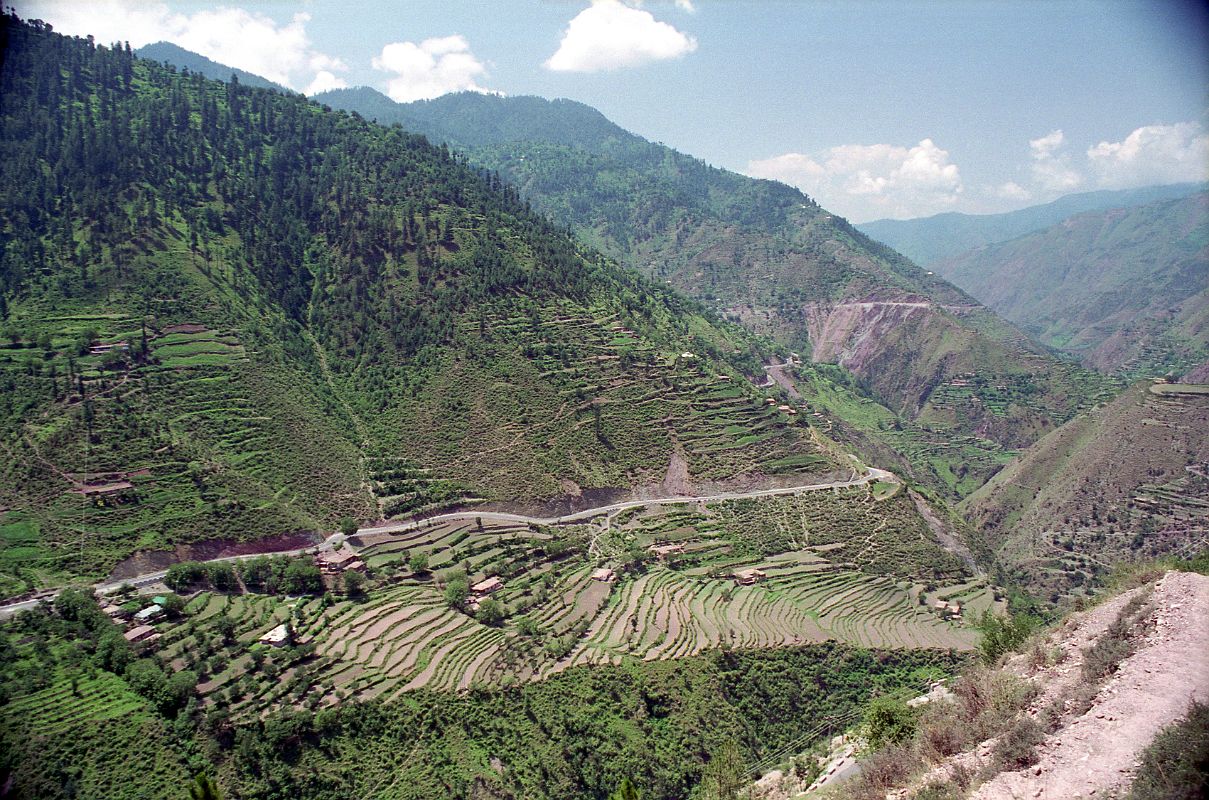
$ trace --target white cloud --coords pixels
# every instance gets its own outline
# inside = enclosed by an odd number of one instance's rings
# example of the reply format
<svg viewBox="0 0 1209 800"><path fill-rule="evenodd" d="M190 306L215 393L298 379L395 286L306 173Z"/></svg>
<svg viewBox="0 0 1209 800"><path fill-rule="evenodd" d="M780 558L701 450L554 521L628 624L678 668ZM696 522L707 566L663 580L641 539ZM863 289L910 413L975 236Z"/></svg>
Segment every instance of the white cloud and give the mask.
<svg viewBox="0 0 1209 800"><path fill-rule="evenodd" d="M23 14L29 17L39 17L52 24L56 30L73 35L93 35L100 45L127 40L135 48L158 41L169 41L225 65L242 69L294 89L316 85L332 88L342 81L333 73L346 70L348 66L338 59L315 50L306 32L309 14L297 12L287 24L279 24L267 15L234 7L220 7L198 11L192 14L173 13L163 2L139 2L135 0L91 0L84 2L57 0L34 0L23 7ZM325 71L329 77L320 78Z"/></svg>
<svg viewBox="0 0 1209 800"><path fill-rule="evenodd" d="M437 97L455 91L488 91L477 84L477 79L486 73L486 68L473 54L466 39L458 34L446 37L426 39L418 44L411 42L394 42L384 47L380 56L375 57L372 62L375 69L396 74L387 83L387 94L399 103Z"/></svg>
<svg viewBox="0 0 1209 800"><path fill-rule="evenodd" d="M695 38L680 31L668 23L657 21L650 12L623 4L617 0L593 0L592 5L580 13L570 21L557 50L543 65L550 70L565 72L595 72L634 66L654 61L677 58L697 49L697 42ZM691 11L691 2L679 6Z"/></svg>
<svg viewBox="0 0 1209 800"><path fill-rule="evenodd" d="M1028 190L1013 181L1008 181L992 189L992 194L999 198L1012 201L1026 201L1032 198L1032 194Z"/></svg>
<svg viewBox="0 0 1209 800"><path fill-rule="evenodd" d="M695 13L696 9L691 0L674 0L674 4L676 8L687 13Z"/></svg>
<svg viewBox="0 0 1209 800"><path fill-rule="evenodd" d="M880 217L910 217L923 216L952 208L964 190L958 166L949 162L949 154L930 139L925 139L911 148L886 144L864 145L844 145L831 148L817 158L798 153L790 153L763 160L748 162L747 173L752 176L773 179L797 186L813 196L826 208L856 221L863 221Z"/></svg>
<svg viewBox="0 0 1209 800"><path fill-rule="evenodd" d="M312 96L327 91L343 88L347 88L348 85L346 81L327 70L321 70L316 75L309 85L303 91L303 95Z"/></svg>
<svg viewBox="0 0 1209 800"><path fill-rule="evenodd" d="M1082 175L1071 167L1068 156L1063 152L1065 140L1063 130L1057 130L1029 142L1032 159L1031 171L1034 182L1046 193L1061 193L1074 189L1084 181Z"/></svg>
<svg viewBox="0 0 1209 800"><path fill-rule="evenodd" d="M1064 141L1064 135L1063 131L1059 129L1037 139L1030 140L1029 145L1035 159L1041 159L1053 157L1056 151L1060 149Z"/></svg>
<svg viewBox="0 0 1209 800"><path fill-rule="evenodd" d="M1153 125L1137 128L1121 142L1102 141L1086 150L1089 164L1101 187L1122 188L1148 185L1209 180L1209 136L1197 122L1186 122L1169 125Z"/></svg>

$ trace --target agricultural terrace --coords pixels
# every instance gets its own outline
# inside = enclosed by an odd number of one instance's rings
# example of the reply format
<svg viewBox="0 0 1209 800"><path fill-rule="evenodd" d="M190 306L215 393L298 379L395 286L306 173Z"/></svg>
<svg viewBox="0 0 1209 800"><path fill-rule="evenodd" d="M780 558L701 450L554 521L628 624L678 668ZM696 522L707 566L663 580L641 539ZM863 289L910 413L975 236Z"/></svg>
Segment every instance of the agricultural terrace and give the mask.
<svg viewBox="0 0 1209 800"><path fill-rule="evenodd" d="M98 296L32 295L9 315L0 344L0 588L0 597L78 577L103 578L116 564L136 551L173 548L212 539L245 540L320 528L346 514L367 514L369 503L357 497L357 457L329 391L304 359L287 359L271 333L283 324L282 317L258 309L258 292L236 277L227 261L240 247L232 236L213 242L212 258L189 251L186 223L165 217L162 227L145 232L163 252L130 266L130 284L115 284ZM294 338L287 343L308 355L310 346Z"/></svg>
<svg viewBox="0 0 1209 800"><path fill-rule="evenodd" d="M976 642L973 627L935 611L931 602L941 594L975 611L993 602L985 582L964 574L959 561L937 545L905 492L878 485L812 492L801 495L686 506L648 506L565 526L508 524L470 518L393 533L367 533L349 538L372 573L364 596L298 598L201 592L188 603L184 622L163 624L159 652L176 667L201 671L200 692L219 696L239 713L253 714L275 701L315 707L353 698L395 698L418 688L457 690L540 680L577 665L680 658L715 648L771 648L832 640L862 647L968 649ZM494 575L504 584L474 611L466 596L467 587ZM256 643L267 631L288 621L293 646L278 648ZM752 585L738 586L733 572L754 566L765 576ZM680 551L660 557L649 548L660 543L678 543ZM602 565L614 571L610 581L592 578Z"/></svg>
<svg viewBox="0 0 1209 800"><path fill-rule="evenodd" d="M661 320L649 330L637 330L613 309L561 301L536 304L520 298L492 301L458 320L451 334L462 356L449 358L423 370L413 364L375 365L347 377L349 401L365 423L372 446L366 463L384 517L479 501L523 502L576 494L581 489L621 490L676 480L677 490L736 481L747 486L759 478L794 480L839 469L804 417L777 409L731 364L718 360L723 347L732 356L733 341L704 339L717 331L687 329L671 340L659 336L674 320ZM387 386L410 387L410 391L384 391Z"/></svg>

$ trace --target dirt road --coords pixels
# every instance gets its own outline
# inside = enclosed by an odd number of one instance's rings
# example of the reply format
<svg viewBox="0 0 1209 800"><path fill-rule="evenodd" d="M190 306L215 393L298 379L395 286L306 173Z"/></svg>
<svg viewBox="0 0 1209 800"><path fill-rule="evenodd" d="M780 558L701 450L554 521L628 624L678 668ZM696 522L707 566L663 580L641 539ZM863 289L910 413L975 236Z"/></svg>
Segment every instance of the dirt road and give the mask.
<svg viewBox="0 0 1209 800"><path fill-rule="evenodd" d="M468 511L437 515L419 520L404 521L359 529L358 534L403 532L444 522L466 519L479 519L526 524L551 525L569 524L628 509L647 506L689 503L704 503L782 495L790 495L862 485L878 480L896 482L898 478L888 471L870 467L864 475L850 480L741 492L730 492L699 496L674 496L662 498L627 501L589 509L562 516L545 518L498 512ZM335 533L318 545L269 553L224 557L210 560L233 562L266 555L295 555L318 550L329 550L345 541L343 534ZM143 574L122 580L95 584L92 589L101 594L111 592L125 585L140 587L159 582L165 577L167 571L162 570ZM6 618L56 596L56 592L39 598L0 606L0 619Z"/></svg>

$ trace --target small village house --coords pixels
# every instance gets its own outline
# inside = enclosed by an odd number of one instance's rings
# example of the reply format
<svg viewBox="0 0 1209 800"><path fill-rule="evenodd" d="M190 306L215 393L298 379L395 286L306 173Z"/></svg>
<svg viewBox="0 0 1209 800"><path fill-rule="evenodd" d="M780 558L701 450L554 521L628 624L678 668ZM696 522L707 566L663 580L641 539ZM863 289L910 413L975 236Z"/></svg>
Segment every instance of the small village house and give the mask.
<svg viewBox="0 0 1209 800"><path fill-rule="evenodd" d="M123 635L126 641L132 643L149 643L160 637L155 628L149 625L139 625L123 633Z"/></svg>
<svg viewBox="0 0 1209 800"><path fill-rule="evenodd" d="M590 579L601 582L610 582L614 580L615 575L612 569L606 567L597 568L592 574Z"/></svg>
<svg viewBox="0 0 1209 800"><path fill-rule="evenodd" d="M669 556L676 554L681 554L685 552L685 546L681 543L670 543L672 544L651 545L649 550L658 560L662 561L666 560Z"/></svg>
<svg viewBox="0 0 1209 800"><path fill-rule="evenodd" d="M503 581L497 576L492 576L471 586L471 593L479 598L485 597L498 591L504 587Z"/></svg>
<svg viewBox="0 0 1209 800"><path fill-rule="evenodd" d="M261 636L258 641L261 643L274 647L281 647L288 644L290 636L289 627L288 623L282 623Z"/></svg>
<svg viewBox="0 0 1209 800"><path fill-rule="evenodd" d="M733 576L738 585L746 586L753 585L767 577L765 572L756 568L747 568L735 572Z"/></svg>
<svg viewBox="0 0 1209 800"><path fill-rule="evenodd" d="M153 604L144 608L135 614L134 617L136 623L143 624L158 619L165 614L163 607L158 604Z"/></svg>
<svg viewBox="0 0 1209 800"><path fill-rule="evenodd" d="M365 571L365 565L352 550L346 548L341 550L327 551L316 554L315 563L324 574L331 575L338 574L348 571Z"/></svg>

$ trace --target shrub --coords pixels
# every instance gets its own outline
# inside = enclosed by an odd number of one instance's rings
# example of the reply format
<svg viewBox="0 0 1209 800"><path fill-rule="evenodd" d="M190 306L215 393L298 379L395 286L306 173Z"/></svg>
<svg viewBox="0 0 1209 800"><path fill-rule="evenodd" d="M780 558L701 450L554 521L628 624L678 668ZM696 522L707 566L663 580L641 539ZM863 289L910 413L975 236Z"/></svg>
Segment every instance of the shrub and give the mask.
<svg viewBox="0 0 1209 800"><path fill-rule="evenodd" d="M898 745L894 745L878 751L863 764L860 778L854 782L849 795L854 800L883 800L889 790L906 782L910 775L917 765L917 760L910 748Z"/></svg>
<svg viewBox="0 0 1209 800"><path fill-rule="evenodd" d="M877 749L889 744L895 744L905 741L914 734L916 725L914 712L903 700L884 696L873 699L868 705L865 713L864 724L865 736L873 748Z"/></svg>
<svg viewBox="0 0 1209 800"><path fill-rule="evenodd" d="M1031 717L1025 716L1018 721L999 739L994 751L995 763L1003 770L1016 770L1033 765L1038 761L1036 746L1045 738L1041 728Z"/></svg>
<svg viewBox="0 0 1209 800"><path fill-rule="evenodd" d="M926 705L918 723L919 733L918 738L922 754L931 761L936 762L961 751L967 743L966 729L959 717L959 708L956 703L934 702Z"/></svg>
<svg viewBox="0 0 1209 800"><path fill-rule="evenodd" d="M980 654L984 663L991 664L996 662L1002 655L1019 647L1026 640L1036 627L1036 620L1028 615L1003 616L995 615L988 610L984 612L979 622L979 627L983 635L980 645Z"/></svg>
<svg viewBox="0 0 1209 800"><path fill-rule="evenodd" d="M1141 763L1129 795L1129 800L1148 800L1152 798L1163 798L1167 800L1189 800L1209 796L1209 705L1194 703L1185 718L1160 732L1142 754Z"/></svg>
<svg viewBox="0 0 1209 800"><path fill-rule="evenodd" d="M418 552L411 555L409 559L409 566L412 572L416 574L421 574L427 572L429 563L428 555L423 552Z"/></svg>

